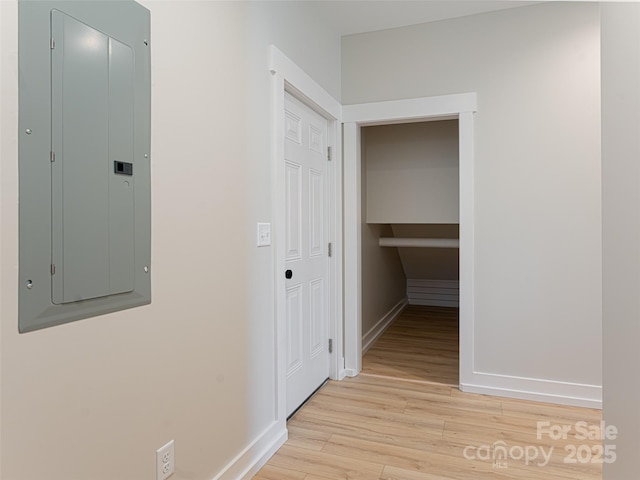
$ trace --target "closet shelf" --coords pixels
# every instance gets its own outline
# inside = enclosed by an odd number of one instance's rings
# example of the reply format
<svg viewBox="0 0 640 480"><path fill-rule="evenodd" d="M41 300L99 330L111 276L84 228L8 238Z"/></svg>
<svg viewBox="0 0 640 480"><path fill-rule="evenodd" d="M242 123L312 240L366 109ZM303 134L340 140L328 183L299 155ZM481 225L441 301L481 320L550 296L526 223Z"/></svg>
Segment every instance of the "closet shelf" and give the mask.
<svg viewBox="0 0 640 480"><path fill-rule="evenodd" d="M459 239L455 238L411 238L389 237L381 237L378 244L382 247L410 247L443 248L459 248Z"/></svg>

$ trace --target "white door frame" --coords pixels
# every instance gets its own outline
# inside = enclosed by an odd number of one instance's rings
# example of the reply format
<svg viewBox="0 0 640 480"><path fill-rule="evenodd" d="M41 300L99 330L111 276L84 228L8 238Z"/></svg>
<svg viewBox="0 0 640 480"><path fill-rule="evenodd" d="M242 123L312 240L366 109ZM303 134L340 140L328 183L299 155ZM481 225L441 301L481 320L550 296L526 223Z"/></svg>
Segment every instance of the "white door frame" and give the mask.
<svg viewBox="0 0 640 480"><path fill-rule="evenodd" d="M459 119L459 145L460 245L459 249L460 275L460 352L459 379L461 388L473 382L474 372L474 157L474 113L477 109L477 93L459 94L343 106L344 182L344 329L345 374L353 377L362 370L362 289L360 260L361 256L361 147L360 129L364 126L455 118Z"/></svg>
<svg viewBox="0 0 640 480"><path fill-rule="evenodd" d="M329 240L332 244L332 255L329 260L329 338L333 338L333 352L330 356L330 379L344 379L344 365L342 339L342 181L341 127L342 105L276 47L271 45L269 55L269 68L272 75L272 158L273 238L275 265L275 350L276 422L286 423L286 349L285 262L285 210L284 168L285 134L284 128L285 90L328 120L328 146L332 146L332 159L328 165Z"/></svg>

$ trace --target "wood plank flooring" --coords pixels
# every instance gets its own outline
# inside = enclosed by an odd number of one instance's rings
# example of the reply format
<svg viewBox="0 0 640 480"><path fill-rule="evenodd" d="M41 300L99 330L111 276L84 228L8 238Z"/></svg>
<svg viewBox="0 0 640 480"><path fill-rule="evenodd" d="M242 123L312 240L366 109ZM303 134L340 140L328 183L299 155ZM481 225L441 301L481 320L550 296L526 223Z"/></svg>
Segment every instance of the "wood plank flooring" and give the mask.
<svg viewBox="0 0 640 480"><path fill-rule="evenodd" d="M575 426L579 420L598 427L601 419L601 411L464 393L451 386L426 383L418 366L403 365L396 370L409 378L400 379L374 374L348 378L340 382L330 381L300 409L288 423L289 437L286 443L255 476L259 480L415 480L598 480L602 479L601 464L597 462L601 440L577 440ZM413 335L398 335L389 329L400 352L416 347L414 339L426 336L411 324L412 309L408 309L402 321ZM565 439L552 440L549 435L538 432L538 421L572 428ZM398 353L388 348L389 357L397 358ZM441 375L433 378L453 378ZM406 349L401 338L407 341ZM580 450L580 455L570 455Z"/></svg>
<svg viewBox="0 0 640 480"><path fill-rule="evenodd" d="M458 308L415 306L410 305L406 307L393 323L367 352L363 358L362 373L419 381L458 385L459 357Z"/></svg>

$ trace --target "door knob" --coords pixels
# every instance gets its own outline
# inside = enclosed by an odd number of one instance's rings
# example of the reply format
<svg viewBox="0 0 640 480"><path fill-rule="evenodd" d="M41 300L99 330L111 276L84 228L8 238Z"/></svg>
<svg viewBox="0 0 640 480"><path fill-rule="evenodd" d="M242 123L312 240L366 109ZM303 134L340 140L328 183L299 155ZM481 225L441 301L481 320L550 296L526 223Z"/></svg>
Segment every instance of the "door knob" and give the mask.
<svg viewBox="0 0 640 480"><path fill-rule="evenodd" d="M292 270L286 270L285 273L285 277L286 279L290 279L292 278L293 274Z"/></svg>

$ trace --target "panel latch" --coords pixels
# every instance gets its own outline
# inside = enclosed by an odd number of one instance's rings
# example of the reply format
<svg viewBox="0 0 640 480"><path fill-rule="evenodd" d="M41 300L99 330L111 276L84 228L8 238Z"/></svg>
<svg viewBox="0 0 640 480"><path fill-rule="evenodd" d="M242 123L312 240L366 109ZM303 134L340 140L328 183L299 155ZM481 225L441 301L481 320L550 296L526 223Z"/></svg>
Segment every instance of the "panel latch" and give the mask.
<svg viewBox="0 0 640 480"><path fill-rule="evenodd" d="M114 161L114 173L117 174L132 176L132 168L133 167L132 163L123 162L119 161Z"/></svg>

